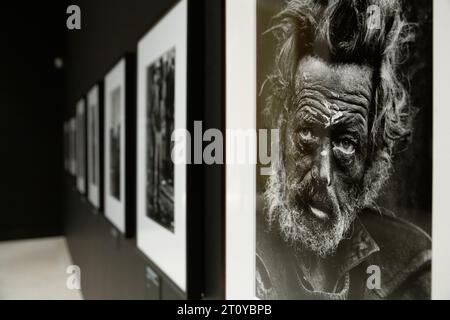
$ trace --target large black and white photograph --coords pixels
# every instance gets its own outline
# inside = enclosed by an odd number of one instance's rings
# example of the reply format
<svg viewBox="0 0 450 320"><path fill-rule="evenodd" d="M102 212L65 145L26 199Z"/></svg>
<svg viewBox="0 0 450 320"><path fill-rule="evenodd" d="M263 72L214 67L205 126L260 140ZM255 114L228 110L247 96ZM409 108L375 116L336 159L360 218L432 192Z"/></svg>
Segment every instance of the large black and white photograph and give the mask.
<svg viewBox="0 0 450 320"><path fill-rule="evenodd" d="M147 69L147 186L147 215L152 219L171 231L174 232L174 166L171 157L172 146L173 144L171 137L174 127L175 79L175 48L173 48L151 64Z"/></svg>
<svg viewBox="0 0 450 320"><path fill-rule="evenodd" d="M92 205L98 209L100 206L100 127L99 129L100 121L99 117L100 107L100 96L99 86L95 85L89 92L87 96L87 113L88 155L88 198Z"/></svg>
<svg viewBox="0 0 450 320"><path fill-rule="evenodd" d="M188 0L181 0L163 16L138 42L137 61L137 174L136 181L137 203L137 247L162 270L182 291L186 291L186 264L187 258L186 209L187 167L185 163L173 162L172 157L175 142L171 134L181 131L185 132L187 127L187 15Z"/></svg>
<svg viewBox="0 0 450 320"><path fill-rule="evenodd" d="M109 160L110 178L110 187L109 189L110 195L120 201L121 197L121 185L120 181L121 177L121 139L122 123L121 100L121 87L117 87L111 91L110 96L111 105L110 120L109 134L110 150L109 154L110 156Z"/></svg>
<svg viewBox="0 0 450 320"><path fill-rule="evenodd" d="M361 1L257 0L257 129L278 129L280 138L278 161L272 164L272 175L256 175L256 223L255 292L260 299L431 299L432 147L432 1L365 0Z"/></svg>
<svg viewBox="0 0 450 320"><path fill-rule="evenodd" d="M127 235L130 230L126 218L125 189L126 185L125 164L126 158L125 154L126 150L126 113L127 89L126 76L128 65L126 56L118 61L108 74L105 76L103 93L104 99L104 129L103 127L104 135L103 139L104 145L103 161L104 165L103 171L104 187L103 185L104 202L104 207L105 215L119 231Z"/></svg>
<svg viewBox="0 0 450 320"><path fill-rule="evenodd" d="M81 99L76 106L76 165L77 185L78 191L83 194L86 192L86 115L85 100Z"/></svg>

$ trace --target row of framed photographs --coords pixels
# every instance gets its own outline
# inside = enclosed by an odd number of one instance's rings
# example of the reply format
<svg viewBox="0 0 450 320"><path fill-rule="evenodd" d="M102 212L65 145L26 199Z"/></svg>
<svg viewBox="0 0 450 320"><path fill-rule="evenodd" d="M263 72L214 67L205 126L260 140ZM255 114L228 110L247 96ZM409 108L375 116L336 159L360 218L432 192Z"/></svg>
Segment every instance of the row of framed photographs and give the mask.
<svg viewBox="0 0 450 320"><path fill-rule="evenodd" d="M193 256L186 254L195 215L187 216L187 212L198 213L191 209L190 170L184 165L172 164L169 157L170 146L168 133L176 129L186 129L192 121L187 106L191 90L187 90L188 67L194 69L187 57L187 32L179 32L187 29L188 1L182 0L138 43L137 76L126 77L133 63L125 57L107 74L102 84L88 92L86 103L83 99L77 104L77 117L64 124L68 142L66 168L77 175L77 185L80 191L99 200L107 218L127 235L127 219L136 216L137 246L184 291L188 291L187 265ZM263 120L278 120L295 128L302 142L281 150L282 155L294 157L302 152L313 152L309 141L318 138L312 133L324 131L311 126L302 131L293 124L307 120L304 113L292 114L284 100L290 97L285 90L314 81L328 85L326 92L345 91L358 86L351 83L367 73L367 69L346 69L346 56L334 56L338 68L330 67L326 50L314 42L318 28L307 27L311 35L292 23L300 23L305 16L308 21L319 21L326 26L353 19L335 19L327 3L316 4L311 1L292 1L287 8L284 0L227 0L226 5L226 129L259 131L272 128ZM269 181L283 176L284 170L293 170L288 177L296 177L297 164L278 168L277 175L264 177L253 162L246 165L226 165L225 254L226 298L295 299L314 296L310 282L322 279L309 274L309 281L298 267L299 257L281 236L300 236L300 227L309 232L302 245L309 245L327 257L352 257L351 252L325 254L324 245L347 240L347 233L325 232L330 225L326 221L339 222L327 216L345 217L339 213L338 198L327 193L331 191L345 195L344 184L332 183L331 175L323 175L327 180L327 188L314 174L305 174L304 189L297 188L292 179L290 188L276 180ZM432 144L432 123L423 118L420 128L429 134L416 138L416 153L408 160L426 164L423 176L399 170L396 176L385 175L385 179L395 179L396 184L384 185L387 194L396 194L382 205L414 220L407 212L418 210L421 219L406 223L391 219L377 211L371 211L355 220L375 218L367 223L373 228L372 237L381 239L379 247L359 224L360 232L351 232L356 249L370 244L374 250L367 258L373 259L395 252L395 259L386 259L381 265L384 275L412 272L413 268L396 268L410 262L408 252L421 256L422 290L420 298L441 297L446 289L436 279L449 278L442 272L435 272L437 267L448 265L448 259L440 253L448 249L444 246L431 254L431 239L423 230L441 220L444 209L431 205L431 188L423 187L419 194L421 205L407 206L412 192L399 193L406 179L419 186L431 184L432 176L429 149L424 147ZM88 135L97 132L95 124L90 124L90 105L103 99L103 121L99 120L100 160L95 160L95 140ZM433 110L431 81L422 81L411 81L422 96L423 110L443 112L440 107ZM275 63L284 63L278 71L288 73L291 84L275 80L275 85L285 85L281 91L264 85ZM356 298L395 298L395 287L384 287L384 281L382 287L359 292ZM344 139L336 144L333 152L321 152L319 159L338 154L343 159L359 149ZM351 271L363 273L355 277L343 273L343 281L335 283L335 289L353 282L351 288L363 288L366 283L365 268ZM268 40L266 32L273 17L280 17L287 16L277 28L285 37ZM422 77L431 76L432 65L430 51L416 51L416 56L425 61ZM324 207L314 208L314 199L308 199L309 186L319 189L316 202L335 202ZM267 231L267 208L277 209L271 221L278 224L273 233ZM397 286L417 288L413 277L405 273L402 282L393 281ZM284 32L300 32L297 36L305 42L305 47L294 45ZM136 114L127 101L135 98L133 79L137 79ZM289 70L298 64L298 48L305 50L302 68ZM344 298L349 289L342 287L342 292L332 292L332 298ZM258 149L256 139L247 147L256 155ZM420 41L431 45L431 34L425 34ZM302 214L300 224L291 216L300 210ZM423 25L431 25L430 15L424 15ZM87 166L83 164L85 145L87 140ZM337 81L327 82L328 74L335 74ZM321 94L312 92L313 101L322 99ZM406 234L412 235L408 241L395 238ZM99 185L94 184L96 171L100 174ZM419 9L432 13L430 4ZM355 10L343 10L340 14L344 17ZM135 186L135 198L126 197ZM267 110L266 101L278 102ZM231 153L226 152L227 163L232 163ZM341 41L337 34L331 33L334 41ZM304 199L312 203L309 207L302 203ZM435 270L431 279L431 259ZM395 239L387 246L384 239ZM371 54L377 62L379 52ZM408 73L410 66L406 65L402 71ZM100 185L99 193L90 192ZM266 99L272 95L281 101ZM405 227L399 233L396 227L400 225ZM101 120L102 102L98 107ZM287 42L278 46L275 40ZM285 195L291 189L298 193ZM376 160L368 158L364 165ZM436 135L436 142L445 135ZM355 128L346 128L350 132L355 132ZM369 178L360 181L377 181ZM430 285L433 280L433 296ZM388 48L395 51L395 45Z"/></svg>
<svg viewBox="0 0 450 320"><path fill-rule="evenodd" d="M121 58L110 70L76 105L76 116L64 123L65 145L65 169L76 177L77 188L98 211L103 211L106 218L127 237L136 235L138 248L162 270L181 290L186 291L186 165L171 162L171 135L174 129L185 129L187 125L187 29L188 1L183 0L171 9L138 43L137 58L129 54ZM135 95L137 78L137 100Z"/></svg>

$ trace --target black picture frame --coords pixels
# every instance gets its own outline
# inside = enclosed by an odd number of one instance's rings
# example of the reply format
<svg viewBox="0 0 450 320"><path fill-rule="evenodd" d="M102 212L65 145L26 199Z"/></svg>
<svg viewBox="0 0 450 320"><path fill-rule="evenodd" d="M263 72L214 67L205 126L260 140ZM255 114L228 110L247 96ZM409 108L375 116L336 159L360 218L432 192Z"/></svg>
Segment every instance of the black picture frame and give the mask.
<svg viewBox="0 0 450 320"><path fill-rule="evenodd" d="M98 168L98 205L95 205L91 200L89 196L91 187L89 179L90 178L92 167L91 169L89 158L89 137L87 137L87 155L88 159L87 164L87 193L89 202L92 207L92 211L98 214L102 213L104 209L104 133L104 83L102 78L92 86L91 90L97 86L98 92L98 134ZM89 127L89 99L87 95L86 103L87 113L86 111L87 120L87 124ZM89 130L87 130L87 136L89 136Z"/></svg>
<svg viewBox="0 0 450 320"><path fill-rule="evenodd" d="M186 181L185 185L186 195L186 233L185 237L186 263L186 283L184 291L167 274L163 267L156 264L142 249L138 247L142 254L156 270L163 274L165 279L170 282L172 287L187 299L200 299L204 291L203 271L204 261L203 251L204 217L203 197L204 183L204 165L186 164ZM194 121L203 121L203 115L206 107L204 99L205 92L202 84L204 80L204 37L203 33L204 21L204 1L185 0L187 4L187 26L186 89L186 121L185 128L194 137ZM159 22L183 1L179 1L160 18ZM140 40L153 30L154 25L142 36ZM143 84L139 83L138 87L143 89Z"/></svg>
<svg viewBox="0 0 450 320"><path fill-rule="evenodd" d="M124 94L125 108L124 112L125 118L125 133L124 146L125 150L124 157L125 161L124 170L124 195L123 200L124 204L123 208L124 224L123 229L114 224L108 217L107 212L107 188L105 168L106 166L106 142L107 136L105 136L106 122L106 101L105 96L108 94L106 86L106 79L102 82L103 97L102 104L103 106L101 115L102 121L102 154L101 159L103 166L103 186L102 184L103 205L102 209L107 220L126 238L132 238L135 234L136 223L135 204L136 156L136 61L136 57L134 53L128 52L116 59L109 69L112 70L123 60L125 64L124 81L125 90Z"/></svg>

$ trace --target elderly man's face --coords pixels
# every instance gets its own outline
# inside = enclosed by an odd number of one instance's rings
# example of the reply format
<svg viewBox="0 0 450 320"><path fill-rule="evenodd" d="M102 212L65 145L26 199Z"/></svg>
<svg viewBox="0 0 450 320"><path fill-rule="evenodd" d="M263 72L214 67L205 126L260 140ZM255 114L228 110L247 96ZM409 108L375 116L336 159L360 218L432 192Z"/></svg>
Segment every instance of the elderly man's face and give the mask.
<svg viewBox="0 0 450 320"><path fill-rule="evenodd" d="M368 146L368 118L372 92L372 69L366 66L351 64L329 64L317 58L305 57L299 64L296 76L294 104L290 107L287 121L286 138L284 151L284 166L286 181L283 192L285 196L285 208L291 213L287 223L296 224L299 235L293 235L313 250L324 256L332 252L336 247L353 221L356 214L357 199L365 172Z"/></svg>

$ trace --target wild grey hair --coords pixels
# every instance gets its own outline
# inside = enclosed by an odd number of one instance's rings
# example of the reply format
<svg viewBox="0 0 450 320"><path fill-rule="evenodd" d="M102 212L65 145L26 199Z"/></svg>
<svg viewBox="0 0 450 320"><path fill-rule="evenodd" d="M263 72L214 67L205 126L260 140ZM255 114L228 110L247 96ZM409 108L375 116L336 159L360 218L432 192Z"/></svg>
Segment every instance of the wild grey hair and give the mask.
<svg viewBox="0 0 450 320"><path fill-rule="evenodd" d="M380 147L391 154L397 142L410 136L415 111L411 104L399 67L405 60L408 55L408 44L414 39L413 24L407 23L402 13L400 0L290 0L280 13L273 18L273 25L269 30L277 39L276 55L273 71L268 77L268 85L271 93L268 97L264 113L269 115L273 126L279 128L283 126L295 92L294 87L298 63L302 57L309 55L317 56L332 63L353 63L369 65L374 69L374 92L370 117L372 147L374 152ZM375 16L369 8L373 8L380 14ZM379 16L379 21L373 20Z"/></svg>

